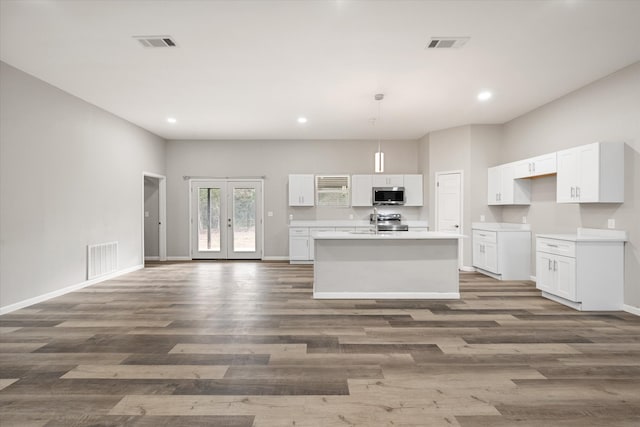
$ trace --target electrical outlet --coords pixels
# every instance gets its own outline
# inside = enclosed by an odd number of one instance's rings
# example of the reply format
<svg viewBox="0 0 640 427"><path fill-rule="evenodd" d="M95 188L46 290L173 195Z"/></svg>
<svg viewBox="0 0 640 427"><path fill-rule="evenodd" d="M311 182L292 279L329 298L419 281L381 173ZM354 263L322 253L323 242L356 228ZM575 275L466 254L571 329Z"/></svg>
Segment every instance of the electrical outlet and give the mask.
<svg viewBox="0 0 640 427"><path fill-rule="evenodd" d="M528 217L524 216L522 218L522 224L527 224L527 218Z"/></svg>
<svg viewBox="0 0 640 427"><path fill-rule="evenodd" d="M608 219L608 228L611 229L615 229L615 219Z"/></svg>
<svg viewBox="0 0 640 427"><path fill-rule="evenodd" d="M272 211L268 211L267 214L268 217L273 217L273 215L274 215Z"/></svg>
<svg viewBox="0 0 640 427"><path fill-rule="evenodd" d="M353 220L354 219L354 215L352 214L350 214L349 217L350 220Z"/></svg>
<svg viewBox="0 0 640 427"><path fill-rule="evenodd" d="M481 222L485 222L485 215L480 215L480 220Z"/></svg>

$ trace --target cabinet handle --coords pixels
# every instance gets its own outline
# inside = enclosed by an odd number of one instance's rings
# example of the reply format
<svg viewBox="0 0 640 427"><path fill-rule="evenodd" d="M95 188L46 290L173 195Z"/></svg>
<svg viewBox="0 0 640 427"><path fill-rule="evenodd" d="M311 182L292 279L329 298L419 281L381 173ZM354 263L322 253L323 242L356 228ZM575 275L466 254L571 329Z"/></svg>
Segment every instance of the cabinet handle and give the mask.
<svg viewBox="0 0 640 427"><path fill-rule="evenodd" d="M553 262L554 263L554 267L553 270L556 271L557 271L557 262L555 259Z"/></svg>
<svg viewBox="0 0 640 427"><path fill-rule="evenodd" d="M572 199L575 198L575 188L573 187L571 187L571 197Z"/></svg>
<svg viewBox="0 0 640 427"><path fill-rule="evenodd" d="M535 162L534 162L530 165L532 165L532 172L535 172Z"/></svg>
<svg viewBox="0 0 640 427"><path fill-rule="evenodd" d="M551 264L552 262L549 258L548 260L548 270L551 271L552 269L552 264Z"/></svg>
<svg viewBox="0 0 640 427"><path fill-rule="evenodd" d="M532 172L531 163L528 163L528 170L530 174Z"/></svg>
<svg viewBox="0 0 640 427"><path fill-rule="evenodd" d="M549 247L558 248L558 245L550 244L545 244Z"/></svg>
<svg viewBox="0 0 640 427"><path fill-rule="evenodd" d="M579 200L580 196L580 187L576 187L576 198L578 198Z"/></svg>

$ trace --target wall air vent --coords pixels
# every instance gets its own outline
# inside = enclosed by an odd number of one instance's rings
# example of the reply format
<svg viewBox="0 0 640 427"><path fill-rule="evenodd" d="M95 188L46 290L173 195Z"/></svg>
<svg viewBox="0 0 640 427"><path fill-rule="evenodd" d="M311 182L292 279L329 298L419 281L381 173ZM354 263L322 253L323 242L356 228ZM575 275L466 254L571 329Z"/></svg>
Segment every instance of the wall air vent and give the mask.
<svg viewBox="0 0 640 427"><path fill-rule="evenodd" d="M470 37L432 37L426 48L429 49L445 49L460 48L466 44Z"/></svg>
<svg viewBox="0 0 640 427"><path fill-rule="evenodd" d="M176 44L174 40L171 36L134 36L133 38L139 41L142 46L146 48L157 48L172 47L176 47Z"/></svg>

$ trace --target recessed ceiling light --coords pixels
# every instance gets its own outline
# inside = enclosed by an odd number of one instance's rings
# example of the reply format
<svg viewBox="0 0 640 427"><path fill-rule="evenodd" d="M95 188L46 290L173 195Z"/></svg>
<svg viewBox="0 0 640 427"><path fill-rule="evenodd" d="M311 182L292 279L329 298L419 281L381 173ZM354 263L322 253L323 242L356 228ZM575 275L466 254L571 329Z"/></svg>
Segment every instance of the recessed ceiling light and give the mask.
<svg viewBox="0 0 640 427"><path fill-rule="evenodd" d="M492 98L492 93L489 91L482 91L477 95L477 99L480 101L486 101Z"/></svg>
<svg viewBox="0 0 640 427"><path fill-rule="evenodd" d="M305 117L298 117L297 122L303 124L303 123L307 123L308 119Z"/></svg>
<svg viewBox="0 0 640 427"><path fill-rule="evenodd" d="M167 122L173 124L177 122L177 119L173 117L168 117L167 120Z"/></svg>

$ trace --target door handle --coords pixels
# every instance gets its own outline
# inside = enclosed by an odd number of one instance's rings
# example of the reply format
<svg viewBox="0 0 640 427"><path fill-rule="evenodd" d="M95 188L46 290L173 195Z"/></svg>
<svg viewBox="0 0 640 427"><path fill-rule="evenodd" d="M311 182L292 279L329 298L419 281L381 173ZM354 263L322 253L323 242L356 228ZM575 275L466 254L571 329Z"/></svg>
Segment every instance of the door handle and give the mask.
<svg viewBox="0 0 640 427"><path fill-rule="evenodd" d="M454 225L455 228L459 228L459 225L455 224L457 225Z"/></svg>

